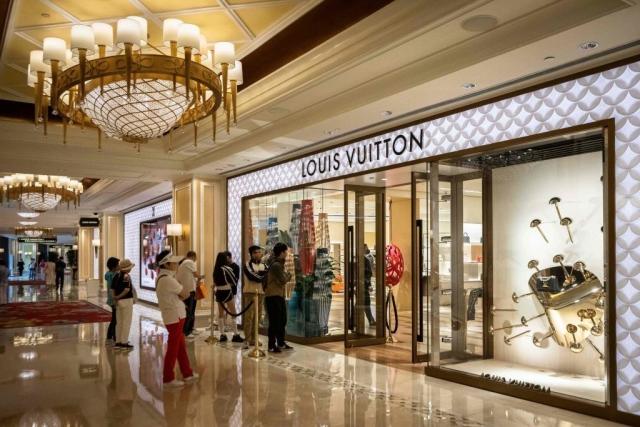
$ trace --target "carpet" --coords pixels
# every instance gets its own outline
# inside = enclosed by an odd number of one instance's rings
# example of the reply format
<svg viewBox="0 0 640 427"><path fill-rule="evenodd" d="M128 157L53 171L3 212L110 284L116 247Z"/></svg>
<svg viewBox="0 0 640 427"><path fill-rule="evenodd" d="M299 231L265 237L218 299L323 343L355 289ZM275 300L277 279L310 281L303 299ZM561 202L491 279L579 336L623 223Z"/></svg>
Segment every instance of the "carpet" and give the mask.
<svg viewBox="0 0 640 427"><path fill-rule="evenodd" d="M22 280L9 280L8 283L9 286L46 286L46 284L45 280L24 280L20 279Z"/></svg>
<svg viewBox="0 0 640 427"><path fill-rule="evenodd" d="M59 302L51 301L49 302L17 303L12 303L0 305L0 328L15 328L60 325L64 325L84 323L110 322L112 313L100 307L85 301L77 301Z"/></svg>

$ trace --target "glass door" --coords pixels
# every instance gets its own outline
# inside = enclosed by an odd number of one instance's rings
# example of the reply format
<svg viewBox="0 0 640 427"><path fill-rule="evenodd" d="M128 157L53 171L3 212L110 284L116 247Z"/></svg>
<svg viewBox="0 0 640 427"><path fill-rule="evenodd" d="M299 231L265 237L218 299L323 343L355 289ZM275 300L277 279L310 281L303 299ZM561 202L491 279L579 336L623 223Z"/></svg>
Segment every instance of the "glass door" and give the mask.
<svg viewBox="0 0 640 427"><path fill-rule="evenodd" d="M384 323L384 257L385 253L384 242L385 195L384 188L345 185L345 207L344 211L345 255L345 347L362 346L385 343Z"/></svg>
<svg viewBox="0 0 640 427"><path fill-rule="evenodd" d="M428 321L429 315L427 295L427 286L429 279L429 252L428 237L429 217L428 213L429 207L429 182L427 173L413 172L411 186L412 208L412 282L412 363L424 362L428 361Z"/></svg>

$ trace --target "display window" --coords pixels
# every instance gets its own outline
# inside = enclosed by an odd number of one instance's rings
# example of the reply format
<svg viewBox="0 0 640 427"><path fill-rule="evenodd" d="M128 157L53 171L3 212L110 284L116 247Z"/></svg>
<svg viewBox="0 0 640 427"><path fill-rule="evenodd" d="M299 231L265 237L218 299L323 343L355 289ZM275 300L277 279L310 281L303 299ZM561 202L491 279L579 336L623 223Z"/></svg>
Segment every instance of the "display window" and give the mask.
<svg viewBox="0 0 640 427"><path fill-rule="evenodd" d="M285 266L291 274L291 279L286 288L287 316L287 335L295 337L317 338L343 334L344 308L344 214L344 194L342 183L333 183L249 199L246 203L245 212L246 227L245 232L246 247L259 244L264 250L264 262L268 264L274 245L279 242L285 243L289 248ZM262 328L267 325L264 317L261 321Z"/></svg>
<svg viewBox="0 0 640 427"><path fill-rule="evenodd" d="M428 294L430 320L430 367L464 373L479 379L525 389L601 403L607 402L607 297L605 228L604 141L602 131L591 134L568 135L560 139L432 163L430 170L432 187L439 195L433 209L430 236L432 261Z"/></svg>

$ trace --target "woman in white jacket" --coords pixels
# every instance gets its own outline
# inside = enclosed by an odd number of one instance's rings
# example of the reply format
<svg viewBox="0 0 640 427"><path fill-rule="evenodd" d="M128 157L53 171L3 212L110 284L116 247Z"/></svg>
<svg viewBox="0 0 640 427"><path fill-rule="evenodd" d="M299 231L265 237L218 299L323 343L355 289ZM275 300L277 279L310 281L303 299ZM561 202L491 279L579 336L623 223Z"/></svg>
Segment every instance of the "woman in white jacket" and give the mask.
<svg viewBox="0 0 640 427"><path fill-rule="evenodd" d="M167 350L164 361L163 380L164 387L180 387L186 382L196 382L199 376L192 371L187 353L183 329L186 316L185 306L183 300L189 296L189 290L183 288L175 278L175 273L182 257L174 256L168 249L159 253L156 257L156 261L159 271L156 281L156 294L163 321L168 331L168 339ZM174 372L174 367L177 359L184 381L176 380Z"/></svg>

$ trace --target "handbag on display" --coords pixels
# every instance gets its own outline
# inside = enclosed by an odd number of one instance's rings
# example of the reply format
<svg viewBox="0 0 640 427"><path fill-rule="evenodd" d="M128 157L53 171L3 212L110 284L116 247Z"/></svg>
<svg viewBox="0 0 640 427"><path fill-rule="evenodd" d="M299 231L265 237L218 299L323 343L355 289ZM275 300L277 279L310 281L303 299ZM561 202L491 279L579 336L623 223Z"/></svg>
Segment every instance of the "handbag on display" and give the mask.
<svg viewBox="0 0 640 427"><path fill-rule="evenodd" d="M199 300L207 298L208 294L208 291L204 281L200 280L196 286L196 299Z"/></svg>

